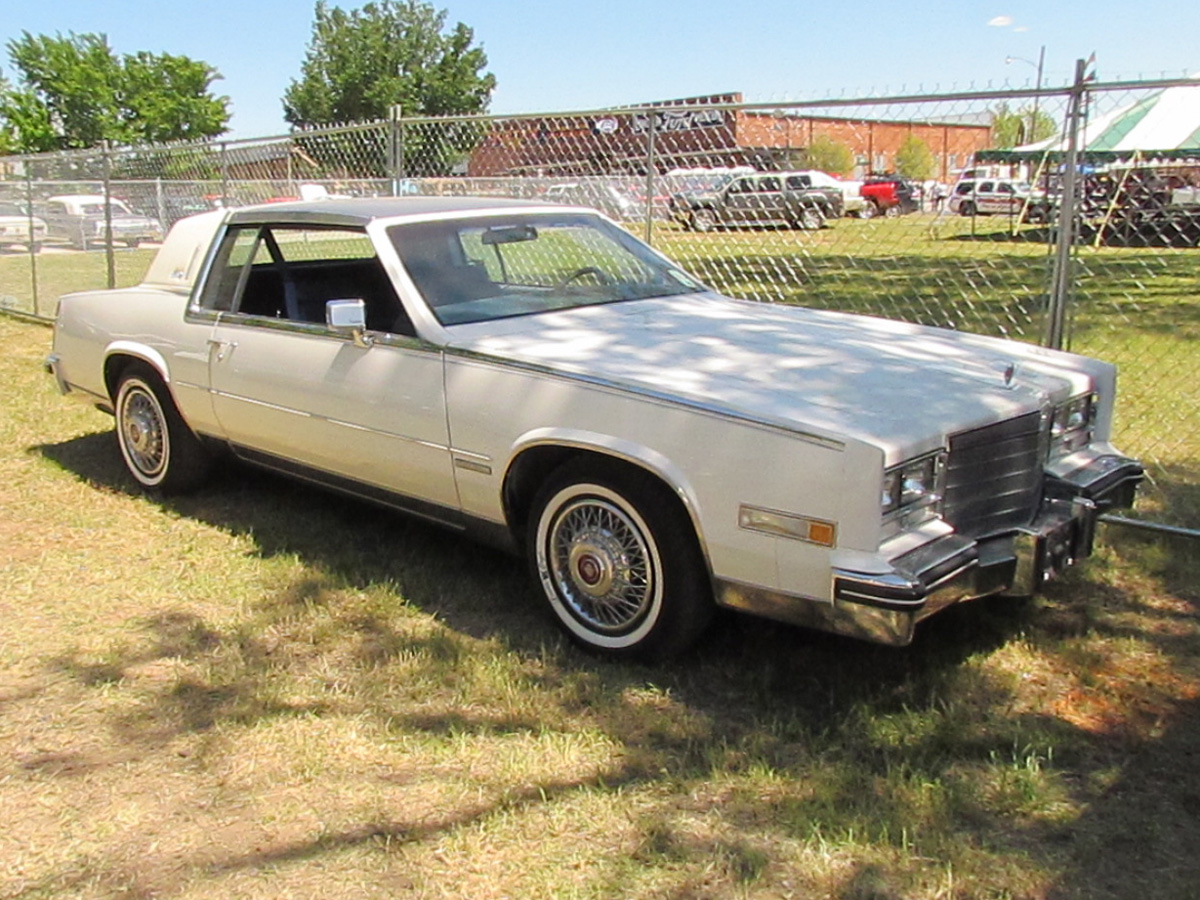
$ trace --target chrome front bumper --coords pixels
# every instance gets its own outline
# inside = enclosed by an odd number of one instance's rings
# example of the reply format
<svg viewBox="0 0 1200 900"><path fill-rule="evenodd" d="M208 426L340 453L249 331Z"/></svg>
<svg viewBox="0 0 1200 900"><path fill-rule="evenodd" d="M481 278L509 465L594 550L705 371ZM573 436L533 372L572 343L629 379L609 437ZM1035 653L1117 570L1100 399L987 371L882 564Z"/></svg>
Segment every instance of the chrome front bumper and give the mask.
<svg viewBox="0 0 1200 900"><path fill-rule="evenodd" d="M892 571L879 575L834 568L832 603L728 583L718 585L719 602L770 618L899 647L911 643L916 624L947 606L960 601L999 594L1026 597L1092 551L1097 521L1102 511L1131 505L1144 471L1138 462L1124 457L1103 456L1065 477L1048 477L1040 510L1028 527L976 540L951 533L890 561Z"/></svg>

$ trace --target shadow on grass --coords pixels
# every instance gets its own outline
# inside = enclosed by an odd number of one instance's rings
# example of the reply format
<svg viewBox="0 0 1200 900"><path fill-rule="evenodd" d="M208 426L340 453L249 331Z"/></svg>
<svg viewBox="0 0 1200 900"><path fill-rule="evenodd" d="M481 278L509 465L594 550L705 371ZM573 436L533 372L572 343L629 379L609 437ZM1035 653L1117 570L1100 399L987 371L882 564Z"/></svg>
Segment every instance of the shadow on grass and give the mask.
<svg viewBox="0 0 1200 900"><path fill-rule="evenodd" d="M1015 711L1020 672L1010 682L976 664L991 655L1027 643L1068 667L1104 669L1072 644L1094 634L1141 641L1169 659L1195 659L1176 626L1196 615L1196 595L1183 593L1172 611L1142 607L1143 629L1094 613L1094 607L1136 609L1140 599L1127 588L1092 585L1076 574L1042 603L986 599L947 610L923 625L913 646L898 651L728 614L689 655L656 669L598 661L570 647L549 622L520 562L447 532L298 484L230 465L194 496L151 503L247 540L262 558L295 557L305 573L266 590L235 624L221 628L173 610L148 611L136 638L101 662L62 658L56 667L84 685L115 684L136 668L167 659L193 664L188 675L170 681L112 724L123 740L162 747L178 736L296 716L366 715L384 730L442 738L598 730L620 747L619 759L599 774L563 779L545 777L430 817L397 815L252 852L189 860L188 867L219 873L305 860L351 847L421 842L578 791L613 791L649 783L664 797L635 816L642 861L680 869L677 897L704 892L695 872L714 865L727 886L768 878L773 854L753 843L696 837L687 819L709 813L770 845L770 838L866 841L888 853L902 854L913 829L932 834L926 856L954 846L950 835L1063 872L1057 882L1061 897L1122 896L1136 854L1117 845L1130 813L1149 830L1155 826L1153 804L1139 793L1175 785L1175 805L1161 827L1187 828L1200 802L1195 769L1182 767L1195 745L1195 703L1167 712L1157 737L1087 730L1048 709ZM102 491L141 496L122 466L111 434L93 434L36 450ZM838 895L846 898L903 896L913 888L911 869L865 862L848 870ZM1051 782L1087 808L1068 825L1033 821L1029 814ZM340 684L317 699L282 701L276 684L282 674L319 671ZM1179 866L1183 843L1174 833L1154 851L1163 866ZM162 874L140 876L143 890L166 897L173 889ZM1114 767L1123 773L1098 797L1087 778ZM480 665L506 670L503 691L479 675ZM383 601L348 600L348 590L383 596ZM707 792L714 777L734 784L727 792ZM326 649L337 670L312 661ZM1169 554L1158 562L1175 572Z"/></svg>

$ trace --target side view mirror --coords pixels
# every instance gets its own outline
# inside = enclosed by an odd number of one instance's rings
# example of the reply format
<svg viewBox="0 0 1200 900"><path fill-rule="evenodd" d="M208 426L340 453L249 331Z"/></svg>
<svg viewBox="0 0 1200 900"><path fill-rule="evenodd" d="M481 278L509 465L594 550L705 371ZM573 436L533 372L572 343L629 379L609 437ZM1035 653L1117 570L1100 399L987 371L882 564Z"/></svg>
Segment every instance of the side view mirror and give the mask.
<svg viewBox="0 0 1200 900"><path fill-rule="evenodd" d="M370 342L365 333L366 327L366 305L363 299L335 299L326 302L326 323L329 328L337 333L351 336L357 346L368 346Z"/></svg>

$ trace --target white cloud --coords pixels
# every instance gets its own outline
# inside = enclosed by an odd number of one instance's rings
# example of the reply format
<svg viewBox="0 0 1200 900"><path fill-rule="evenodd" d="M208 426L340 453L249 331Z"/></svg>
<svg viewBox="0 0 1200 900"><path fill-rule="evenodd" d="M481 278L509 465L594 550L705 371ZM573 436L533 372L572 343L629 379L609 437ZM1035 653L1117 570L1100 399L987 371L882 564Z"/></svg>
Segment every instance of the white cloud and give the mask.
<svg viewBox="0 0 1200 900"><path fill-rule="evenodd" d="M1006 27L1012 25L1013 21L1012 16L1002 15L1001 16L997 16L988 21L988 26L993 27Z"/></svg>

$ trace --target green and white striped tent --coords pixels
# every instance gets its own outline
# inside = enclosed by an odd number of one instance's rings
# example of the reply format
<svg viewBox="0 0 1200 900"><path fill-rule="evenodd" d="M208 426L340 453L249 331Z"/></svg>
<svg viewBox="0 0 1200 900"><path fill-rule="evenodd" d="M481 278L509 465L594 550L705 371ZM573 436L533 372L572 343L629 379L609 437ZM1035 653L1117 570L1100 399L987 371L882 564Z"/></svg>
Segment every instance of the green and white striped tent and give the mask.
<svg viewBox="0 0 1200 900"><path fill-rule="evenodd" d="M1080 150L1090 158L1127 158L1137 155L1145 157L1200 158L1200 73L1189 77L1198 80L1196 85L1175 86L1154 92L1134 102L1090 119L1081 131ZM1019 159L1058 155L1066 151L1067 143L1066 136L1061 134L1052 138L1004 151L985 151L980 157Z"/></svg>

